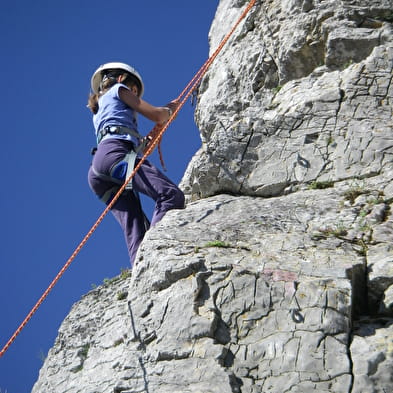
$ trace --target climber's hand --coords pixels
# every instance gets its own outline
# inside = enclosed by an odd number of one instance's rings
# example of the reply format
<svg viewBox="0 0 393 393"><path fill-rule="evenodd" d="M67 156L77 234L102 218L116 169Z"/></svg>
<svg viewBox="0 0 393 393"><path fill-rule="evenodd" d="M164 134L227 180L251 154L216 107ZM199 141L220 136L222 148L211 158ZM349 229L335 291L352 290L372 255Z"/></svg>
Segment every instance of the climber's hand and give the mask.
<svg viewBox="0 0 393 393"><path fill-rule="evenodd" d="M169 109L169 116L168 120L176 110L179 107L180 103L178 100L174 100L170 102L165 106Z"/></svg>

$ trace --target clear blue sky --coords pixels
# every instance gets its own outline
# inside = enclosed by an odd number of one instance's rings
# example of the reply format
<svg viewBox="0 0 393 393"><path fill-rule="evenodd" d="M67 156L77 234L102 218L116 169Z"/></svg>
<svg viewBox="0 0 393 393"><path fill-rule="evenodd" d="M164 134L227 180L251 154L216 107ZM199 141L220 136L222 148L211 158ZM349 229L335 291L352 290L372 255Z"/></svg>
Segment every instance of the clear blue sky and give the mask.
<svg viewBox="0 0 393 393"><path fill-rule="evenodd" d="M3 4L0 17L1 132L2 136L0 162L2 173L0 259L1 263L0 308L0 344L2 348L104 209L87 186L87 171L91 161L90 150L95 143L90 113L86 106L91 74L100 64L110 61L121 61L134 65L142 75L145 83L145 99L155 105L162 105L177 96L208 56L208 33L219 0L120 1L84 0L19 0ZM60 325L74 303L90 290L93 284L101 284L104 279L118 275L121 269L130 267L122 231L109 214L35 315L0 361L0 393L28 393L37 379L42 360L53 343ZM190 159L200 145L200 137L193 118L193 108L189 101L164 136L163 150L170 178L179 183ZM147 133L154 124L141 121L141 132ZM159 165L157 154L151 160Z"/></svg>

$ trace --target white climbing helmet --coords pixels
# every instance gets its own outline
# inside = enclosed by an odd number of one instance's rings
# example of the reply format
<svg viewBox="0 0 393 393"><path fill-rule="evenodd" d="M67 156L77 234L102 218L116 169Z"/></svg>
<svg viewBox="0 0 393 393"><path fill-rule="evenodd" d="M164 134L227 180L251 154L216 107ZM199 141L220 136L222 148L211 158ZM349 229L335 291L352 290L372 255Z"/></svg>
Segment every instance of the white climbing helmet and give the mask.
<svg viewBox="0 0 393 393"><path fill-rule="evenodd" d="M135 77L140 83L140 92L139 96L142 97L144 90L144 86L143 81L140 75L134 68L127 64L119 62L109 62L111 63L106 63L100 66L94 73L91 79L91 88L93 92L97 94L99 92L101 83L105 74L105 71L114 70L120 70L125 71L129 73Z"/></svg>

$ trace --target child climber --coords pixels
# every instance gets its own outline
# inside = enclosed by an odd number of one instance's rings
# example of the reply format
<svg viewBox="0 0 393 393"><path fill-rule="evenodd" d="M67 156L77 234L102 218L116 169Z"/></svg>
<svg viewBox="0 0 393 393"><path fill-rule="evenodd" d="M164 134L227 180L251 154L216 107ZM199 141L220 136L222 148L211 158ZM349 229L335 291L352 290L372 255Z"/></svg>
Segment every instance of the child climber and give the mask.
<svg viewBox="0 0 393 393"><path fill-rule="evenodd" d="M137 153L138 147L144 139L138 132L137 121L137 112L158 124L163 124L167 121L178 106L178 102L171 102L163 107L156 107L141 99L144 91L144 86L141 76L133 67L123 63L114 62L102 65L94 73L91 79L92 93L89 97L88 106L93 113L93 121L98 145L88 175L89 186L104 203L108 204L132 171L134 167L139 161L141 157ZM111 209L113 214L123 229L128 249L131 265L133 265L137 250L150 224L143 212L138 195L142 193L152 198L156 202L151 222L152 226L160 220L168 210L184 208L184 195L182 191L153 165L146 159L133 178L132 182L122 194Z"/></svg>

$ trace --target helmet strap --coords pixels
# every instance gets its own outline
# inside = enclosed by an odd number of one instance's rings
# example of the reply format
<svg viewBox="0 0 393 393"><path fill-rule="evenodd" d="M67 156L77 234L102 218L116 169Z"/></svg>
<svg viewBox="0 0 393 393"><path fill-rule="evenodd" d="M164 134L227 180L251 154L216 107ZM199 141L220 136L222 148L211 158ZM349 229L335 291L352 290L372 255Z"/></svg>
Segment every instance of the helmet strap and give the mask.
<svg viewBox="0 0 393 393"><path fill-rule="evenodd" d="M127 75L126 74L122 74L117 77L117 82L119 83L123 83L127 77Z"/></svg>

